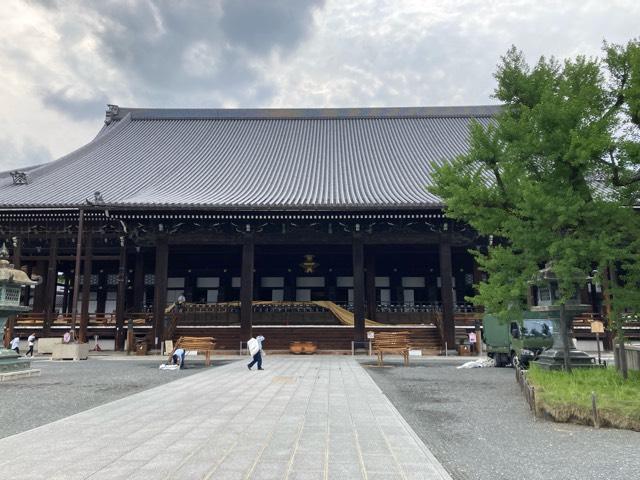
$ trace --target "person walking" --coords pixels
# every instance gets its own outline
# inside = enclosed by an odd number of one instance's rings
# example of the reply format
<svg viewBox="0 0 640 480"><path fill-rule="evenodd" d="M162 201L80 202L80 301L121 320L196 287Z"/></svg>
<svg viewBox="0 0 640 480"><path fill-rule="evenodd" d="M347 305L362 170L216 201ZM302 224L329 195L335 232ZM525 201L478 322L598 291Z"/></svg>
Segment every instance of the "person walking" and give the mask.
<svg viewBox="0 0 640 480"><path fill-rule="evenodd" d="M251 338L247 343L247 346L251 355L252 355L253 359L247 366L250 371L252 368L257 362L258 370L264 370L262 367L262 342L266 339L261 335L255 338Z"/></svg>
<svg viewBox="0 0 640 480"><path fill-rule="evenodd" d="M19 347L20 340L19 336L15 336L17 337L14 337L12 341L11 340L10 348L14 350L18 354L20 354Z"/></svg>
<svg viewBox="0 0 640 480"><path fill-rule="evenodd" d="M29 348L25 355L25 356L29 356L29 353L32 358L33 356L36 337L35 333L32 333L28 338L28 346Z"/></svg>

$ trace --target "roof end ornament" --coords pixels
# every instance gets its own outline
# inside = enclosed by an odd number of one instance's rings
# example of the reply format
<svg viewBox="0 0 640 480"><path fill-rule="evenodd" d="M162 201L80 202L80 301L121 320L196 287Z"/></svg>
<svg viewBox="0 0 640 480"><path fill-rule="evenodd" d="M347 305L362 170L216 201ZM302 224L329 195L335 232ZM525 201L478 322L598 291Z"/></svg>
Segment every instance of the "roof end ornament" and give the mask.
<svg viewBox="0 0 640 480"><path fill-rule="evenodd" d="M88 205L93 206L104 206L105 202L102 195L99 191L95 191L97 192L94 192L94 199L92 200L88 199L85 199L85 203Z"/></svg>
<svg viewBox="0 0 640 480"><path fill-rule="evenodd" d="M119 112L119 106L114 104L107 104L106 116L105 120L105 124L108 125L118 116Z"/></svg>
<svg viewBox="0 0 640 480"><path fill-rule="evenodd" d="M18 170L14 171L11 171L10 174L12 176L13 184L16 185L25 185L29 183L29 177L27 173L23 171L19 171Z"/></svg>

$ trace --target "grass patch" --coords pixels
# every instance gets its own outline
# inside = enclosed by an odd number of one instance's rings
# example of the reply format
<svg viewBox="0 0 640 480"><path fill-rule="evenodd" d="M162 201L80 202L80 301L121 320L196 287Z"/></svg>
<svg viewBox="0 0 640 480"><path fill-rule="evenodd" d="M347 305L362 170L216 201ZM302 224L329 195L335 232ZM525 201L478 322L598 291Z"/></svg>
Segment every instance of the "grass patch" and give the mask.
<svg viewBox="0 0 640 480"><path fill-rule="evenodd" d="M551 415L555 421L572 422L593 425L593 418L591 393L596 392L599 425L640 431L640 371L629 371L629 379L625 382L614 368L575 369L570 373L559 371L550 371L541 369L533 364L527 375L528 382L535 387L537 412Z"/></svg>

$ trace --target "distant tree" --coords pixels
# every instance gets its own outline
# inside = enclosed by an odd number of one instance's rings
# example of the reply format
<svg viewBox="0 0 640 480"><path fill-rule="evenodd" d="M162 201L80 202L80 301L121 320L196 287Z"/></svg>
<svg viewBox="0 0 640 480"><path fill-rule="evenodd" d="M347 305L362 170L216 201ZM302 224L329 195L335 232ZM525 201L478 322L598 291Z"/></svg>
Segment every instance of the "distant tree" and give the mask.
<svg viewBox="0 0 640 480"><path fill-rule="evenodd" d="M633 209L640 199L640 43L636 39L623 46L604 44L602 60L581 56L561 62L543 57L532 67L527 63L522 52L513 47L502 57L495 74L497 85L494 96L505 105L502 111L488 127L475 122L470 129L469 152L436 169L433 185L428 188L443 199L449 217L467 222L481 234L499 239L484 252L473 252L481 268L488 273L487 280L477 285L477 293L471 300L504 318L520 314L525 306L528 283L541 266L551 260L560 283L561 325L565 349L565 369L570 370L568 359L570 321L563 306L576 290L576 271L585 281L596 267L600 276L608 270L621 272L619 281L614 277L611 283L613 319L622 346L621 312L626 308L637 308L640 304L637 285L640 278L640 215Z"/></svg>

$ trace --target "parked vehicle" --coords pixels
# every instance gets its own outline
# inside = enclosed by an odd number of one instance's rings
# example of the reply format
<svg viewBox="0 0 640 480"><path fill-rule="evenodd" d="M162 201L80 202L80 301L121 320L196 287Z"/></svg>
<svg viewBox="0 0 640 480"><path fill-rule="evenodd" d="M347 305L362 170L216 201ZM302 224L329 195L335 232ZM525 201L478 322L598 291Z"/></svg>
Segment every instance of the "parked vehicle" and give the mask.
<svg viewBox="0 0 640 480"><path fill-rule="evenodd" d="M535 360L545 350L553 345L552 336L555 322L550 318L549 312L538 312L526 311L521 319L505 322L492 315L485 315L483 321L483 338L488 356L494 359L497 367L520 364L526 367L530 361Z"/></svg>

